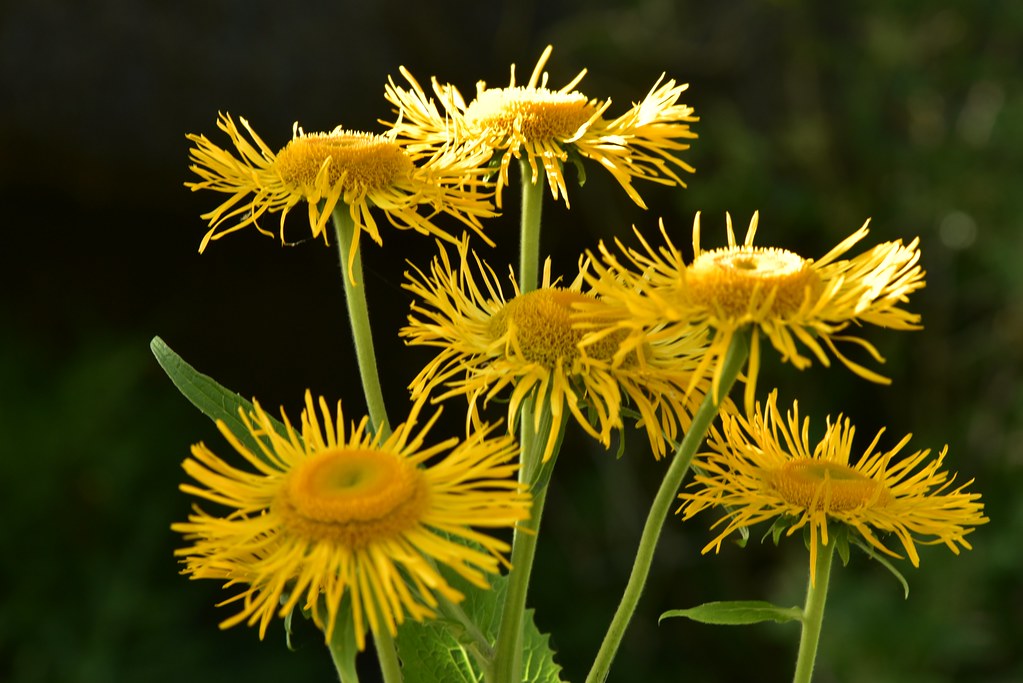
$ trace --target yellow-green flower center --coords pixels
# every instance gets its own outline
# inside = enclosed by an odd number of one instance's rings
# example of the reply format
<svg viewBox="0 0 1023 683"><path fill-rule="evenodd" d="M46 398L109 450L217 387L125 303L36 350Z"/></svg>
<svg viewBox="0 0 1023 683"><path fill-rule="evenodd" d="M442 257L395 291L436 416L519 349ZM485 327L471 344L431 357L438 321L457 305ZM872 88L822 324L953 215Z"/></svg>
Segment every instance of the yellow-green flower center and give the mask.
<svg viewBox="0 0 1023 683"><path fill-rule="evenodd" d="M278 495L275 505L290 532L312 541L329 541L348 548L361 548L372 542L392 538L415 527L420 521L428 503L428 489L421 470L397 454L379 450L339 448L318 453L299 463L290 474Z"/></svg>
<svg viewBox="0 0 1023 683"><path fill-rule="evenodd" d="M794 460L770 472L767 479L769 486L788 503L806 510L822 510L827 513L845 511L867 506L883 506L891 502L891 495L883 483L862 474L844 464L815 460Z"/></svg>
<svg viewBox="0 0 1023 683"><path fill-rule="evenodd" d="M465 117L470 126L480 131L528 141L561 140L573 137L582 125L592 117L597 108L582 94L553 92L543 88L510 87L483 90L467 108Z"/></svg>
<svg viewBox="0 0 1023 683"><path fill-rule="evenodd" d="M595 322L595 318L582 315L573 309L574 303L591 303L597 300L592 295L555 288L544 288L516 296L493 315L489 323L489 333L494 340L501 339L513 328L512 347L517 346L527 360L552 368L560 361L568 366L582 355L578 345L584 334L593 330L576 329L572 326L582 323ZM594 343L586 346L586 355L599 360L610 360L618 349L626 333L624 330L611 333Z"/></svg>
<svg viewBox="0 0 1023 683"><path fill-rule="evenodd" d="M810 262L793 253L782 249L744 246L718 249L701 253L685 271L686 289L690 301L736 319L755 313L760 317L771 316L783 317L796 313L807 301L821 294L823 283ZM770 306L765 308L765 304L772 295Z"/></svg>
<svg viewBox="0 0 1023 683"><path fill-rule="evenodd" d="M413 169L413 163L401 146L384 136L355 132L335 132L301 135L293 139L277 154L275 167L283 181L301 187L314 187L319 179L326 181L327 186L333 187L340 183L345 191L383 190L409 177Z"/></svg>

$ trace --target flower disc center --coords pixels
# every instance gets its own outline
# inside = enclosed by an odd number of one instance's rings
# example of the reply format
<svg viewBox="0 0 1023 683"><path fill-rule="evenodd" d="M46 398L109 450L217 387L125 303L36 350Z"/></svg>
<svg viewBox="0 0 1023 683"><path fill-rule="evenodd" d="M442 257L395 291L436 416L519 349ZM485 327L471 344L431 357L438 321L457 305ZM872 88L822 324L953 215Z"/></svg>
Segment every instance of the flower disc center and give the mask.
<svg viewBox="0 0 1023 683"><path fill-rule="evenodd" d="M553 288L544 288L516 296L491 318L489 329L492 338L496 340L507 334L510 328L514 325L514 342L527 360L553 368L559 360L566 365L582 356L578 344L587 330L573 329L573 325L584 322L593 322L592 318L582 316L572 308L574 303L591 303L596 301L595 297L583 293ZM586 347L587 356L608 361L613 357L626 333L617 331Z"/></svg>
<svg viewBox="0 0 1023 683"><path fill-rule="evenodd" d="M701 253L686 270L686 285L691 301L737 318L754 312L779 316L794 314L809 300L819 295L823 288L822 280L809 262L796 254L782 249L745 246L719 249ZM773 295L770 306L764 309L764 303Z"/></svg>
<svg viewBox="0 0 1023 683"><path fill-rule="evenodd" d="M560 93L541 88L512 87L483 90L467 108L465 116L470 125L482 131L491 131L498 134L531 141L572 138L591 117L596 109L581 93Z"/></svg>
<svg viewBox="0 0 1023 683"><path fill-rule="evenodd" d="M790 462L775 470L768 476L768 483L786 502L806 510L822 510L828 513L856 509L867 505L884 506L893 499L884 484L858 472L846 465L832 462L811 460L799 460Z"/></svg>
<svg viewBox="0 0 1023 683"><path fill-rule="evenodd" d="M332 187L340 183L346 191L381 190L409 177L413 169L413 163L401 146L386 137L360 132L336 132L300 135L290 142L277 154L276 167L282 179L287 183L303 187L314 187L322 172L327 185Z"/></svg>
<svg viewBox="0 0 1023 683"><path fill-rule="evenodd" d="M298 464L289 477L275 502L289 529L295 533L311 540L330 540L349 547L361 547L370 542L395 536L419 524L428 501L428 490L421 471L395 453L366 449L336 449L321 452Z"/></svg>

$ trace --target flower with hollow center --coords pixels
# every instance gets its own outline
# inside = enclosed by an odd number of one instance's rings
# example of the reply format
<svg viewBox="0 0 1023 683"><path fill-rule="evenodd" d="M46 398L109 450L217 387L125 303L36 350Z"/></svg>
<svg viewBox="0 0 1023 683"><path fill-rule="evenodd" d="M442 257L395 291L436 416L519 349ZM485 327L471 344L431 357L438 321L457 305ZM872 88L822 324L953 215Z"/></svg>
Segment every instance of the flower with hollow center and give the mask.
<svg viewBox="0 0 1023 683"><path fill-rule="evenodd" d="M344 204L356 227L347 264L350 272L362 231L379 244L383 242L373 211L382 211L391 225L451 240L455 239L433 222L434 213L448 213L482 236L481 218L495 215L489 196L492 186L482 178L489 152L450 149L430 152L416 151L394 133L380 135L337 128L326 133L306 133L295 123L292 140L275 154L243 119L239 119L251 141L240 130L230 115L221 114L216 125L228 135L238 154L218 147L203 135L187 135L195 145L190 151L191 169L201 180L185 184L194 191L209 190L230 195L215 209L201 216L211 224L199 247L202 252L210 241L250 225L266 235L275 234L259 226L259 219L266 213L280 213L279 237L284 241L284 223L289 212L300 203L306 202L312 237L328 239L324 226L336 207Z"/></svg>
<svg viewBox="0 0 1023 683"><path fill-rule="evenodd" d="M987 522L979 494L965 492L972 480L953 488L955 476L940 470L948 447L932 460L929 449L896 459L911 437L907 435L890 451L875 451L884 430L880 431L855 464L850 461L855 430L848 419L828 420L824 436L814 445L809 440L809 419L800 420L797 403L783 419L777 405L777 391L771 393L763 410L758 402L754 413L747 417L724 414L721 431L714 431L708 443L710 451L698 455L699 470L688 490L678 496L683 502L678 510L685 521L706 508L721 507L729 512L713 526L726 526L702 551L719 550L723 540L737 530L773 519L787 519L787 536L804 527L809 528L811 576L812 580L819 544L829 544L829 524L843 524L871 547L894 558L902 556L887 546L883 534L893 534L914 566L920 566L916 544L942 543L955 553L970 546L965 537L976 526Z"/></svg>
<svg viewBox="0 0 1023 683"><path fill-rule="evenodd" d="M751 245L758 226L758 213L752 217L743 245L737 244L729 215L727 221L728 247L705 251L700 248L700 213L696 215L693 231L694 260L687 266L661 224L665 245L655 248L640 236L642 250L620 247L625 263L601 243L602 262L596 264L590 279L593 289L624 323L646 337L688 334L699 328L713 335L709 350L694 376L694 382L709 372L716 392L725 355L737 330L751 326L752 334L745 398L747 412L752 407L760 361L760 336L766 337L784 360L803 370L812 360L799 349L802 344L826 367L831 353L860 377L886 384L889 379L843 356L834 342L850 342L862 348L879 363L885 360L871 344L858 336L842 334L849 326L867 323L898 330L920 329L919 316L901 309L911 293L925 286L924 273L919 264L918 239L905 246L901 241L885 242L852 259L839 259L868 233L866 224L818 260L810 260L783 249L758 247Z"/></svg>
<svg viewBox="0 0 1023 683"><path fill-rule="evenodd" d="M623 408L638 411L637 426L644 427L656 458L664 454L666 440L673 441L691 423L691 414L702 399L703 385L687 398L684 390L705 348L702 337L680 337L648 343L629 338L626 331L608 324L604 318L577 311L579 304L601 305L591 293L581 291L583 266L572 284L562 288L551 280L549 260L545 265L541 287L523 295L512 277L513 296L507 299L493 270L469 251L464 239L455 265L443 247L427 274L415 267L404 286L415 296L408 325L400 331L408 344L434 346L441 349L410 384L414 398L437 392L435 401L466 394L470 403L469 420L477 419L479 410L509 387L511 391L508 407L509 430L514 427L527 397L549 402L553 425L542 458L549 459L557 442L566 408L585 431L608 447L612 430L623 428ZM540 429L541 409L534 412L535 428Z"/></svg>
<svg viewBox="0 0 1023 683"><path fill-rule="evenodd" d="M483 81L477 82L476 97L468 105L456 87L439 83L436 78L431 80L435 101L403 66L400 71L411 87L403 89L390 80L384 96L396 107L398 117L392 128L426 148L442 149L451 144L467 144L466 150L481 147L501 156L496 200L501 207L501 191L508 182L508 169L512 158L527 160L534 184L538 182L541 166L555 201L561 196L569 205L564 175L564 164L579 157L593 160L609 172L638 206L646 206L631 182L638 177L662 184L686 186L675 169L691 173L694 169L676 155L689 148L688 140L697 138L688 125L698 120L691 107L677 102L687 86L661 78L642 100L617 119L603 118L612 101L591 99L574 90L585 74L585 69L560 90L548 89L548 75L543 69L553 49L547 46L525 86L517 85L513 64L509 86L489 89Z"/></svg>
<svg viewBox="0 0 1023 683"><path fill-rule="evenodd" d="M329 642L343 598L350 603L357 646L364 649L366 632L394 634L407 615L418 621L434 616L439 597L458 603L464 596L447 582L436 565L444 565L475 585L487 588L487 575L497 572L509 545L471 527L508 528L529 517L530 497L513 478L517 447L507 435L492 437L490 426L477 430L464 440L450 439L430 448L422 445L436 415L421 428L415 428L422 402L414 404L408 420L384 440L368 433L366 418L346 431L340 403L334 418L322 397L316 406L307 391L300 431L293 428L285 415L283 427L275 423L257 404L240 418L258 450L250 449L220 421L219 430L256 472L235 468L199 443L183 468L198 484L183 484L182 491L227 507L231 513L220 517L196 507L188 522L172 525L192 544L176 551L192 578L212 578L247 587L226 602L241 601L242 610L222 623L225 628L244 621L259 625L261 638L274 615L287 616L296 606L309 611Z"/></svg>
<svg viewBox="0 0 1023 683"><path fill-rule="evenodd" d="M398 537L416 527L429 501L429 493L420 470L400 455L375 450L339 449L318 453L295 467L272 506L281 516L283 526L297 536L317 541L337 543L351 549L363 549L375 541Z"/></svg>

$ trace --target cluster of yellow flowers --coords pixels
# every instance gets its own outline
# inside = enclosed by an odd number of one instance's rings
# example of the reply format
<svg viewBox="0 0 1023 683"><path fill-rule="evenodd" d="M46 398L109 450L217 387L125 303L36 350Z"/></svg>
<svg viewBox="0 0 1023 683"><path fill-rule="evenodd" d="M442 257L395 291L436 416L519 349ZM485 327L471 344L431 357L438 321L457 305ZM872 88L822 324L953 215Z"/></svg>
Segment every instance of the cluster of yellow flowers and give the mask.
<svg viewBox="0 0 1023 683"><path fill-rule="evenodd" d="M278 428L258 405L242 419L262 450L255 453L222 425L220 430L251 468L239 470L199 443L184 468L195 481L183 490L231 510L225 517L196 508L188 522L174 525L192 543L179 551L190 575L241 585L241 610L224 625L247 621L264 631L272 617L303 607L331 638L343 599L350 602L360 650L367 632L395 634L406 616L419 621L464 598L437 569L443 564L480 588L504 563L510 545L473 527L514 528L530 518L534 491L514 477L522 456L512 433L527 418L539 433L542 415L551 420L538 451L540 463L555 456L568 417L605 446L632 415L658 458L674 452L701 405L711 402L723 423L711 433L693 488L681 494L683 519L711 506L727 509L725 528L706 548L719 548L726 535L761 521L790 516L789 533L808 525L812 558L829 537L828 522L846 524L877 550L898 557L880 534L893 533L914 565L919 563L915 543L943 542L956 553L973 527L985 522L978 495L957 487L926 450L896 460L908 437L893 449L852 458L852 426L840 416L814 445L795 405L783 420L774 391L763 405L756 393L762 338L796 369L835 358L858 375L879 383L887 379L843 354L839 345L853 345L880 363L881 355L858 329L867 324L897 330L919 329L919 316L904 309L911 294L925 286L918 242L883 242L855 256L846 255L869 234L865 224L816 261L786 250L753 245L759 218L754 215L740 244L728 219L726 247L704 250L698 213L691 231L693 258L687 263L663 222L657 242L636 231L634 247L624 239L583 252L569 284L552 275L549 259L537 273L502 278L468 245L473 237L488 241L483 222L500 211L512 159L520 160L525 184L545 188L569 206L565 164L594 162L609 172L636 204L645 207L634 180L684 186L680 173L694 171L680 156L693 138L694 111L678 101L687 87L661 77L645 97L617 118L606 118L611 100L592 99L575 90L585 71L557 91L548 88L546 48L527 84L493 88L481 82L468 104L454 86L433 80L431 95L402 67L407 88L389 81L384 96L398 114L382 135L343 129L307 134L296 124L291 141L275 153L244 120L221 114L218 123L236 149L224 150L202 135L191 135L192 190L212 190L228 197L204 217L210 227L199 248L246 225L284 240L285 217L304 202L312 237L328 240L327 220L340 214L354 227L345 271L355 287L361 233L382 244L378 218L438 238L438 251L428 266L412 266L404 286L413 298L407 326L399 332L407 344L437 347L437 355L411 380L409 418L394 430L362 420L346 431L342 413L307 395L300 427ZM467 398L466 437L426 447L427 425L415 425L425 404L460 396ZM727 399L732 379L722 381L726 356L739 337L750 340L741 407ZM484 420L487 403L507 399L506 434ZM280 214L279 228L268 231L258 224L269 213ZM455 232L437 220L444 214L472 233Z"/></svg>

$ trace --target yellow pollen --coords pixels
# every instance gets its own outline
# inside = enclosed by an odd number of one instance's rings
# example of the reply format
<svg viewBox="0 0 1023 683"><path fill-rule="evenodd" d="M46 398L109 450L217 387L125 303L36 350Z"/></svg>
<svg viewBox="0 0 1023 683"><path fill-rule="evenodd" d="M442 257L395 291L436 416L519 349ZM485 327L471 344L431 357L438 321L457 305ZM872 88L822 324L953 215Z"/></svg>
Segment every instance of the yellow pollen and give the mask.
<svg viewBox="0 0 1023 683"><path fill-rule="evenodd" d="M759 312L783 317L797 312L807 301L811 301L821 293L824 284L810 262L787 250L744 246L719 249L701 253L686 270L686 287L691 301L722 312L727 315L738 318L760 308L773 291L774 297L769 309Z"/></svg>
<svg viewBox="0 0 1023 683"><path fill-rule="evenodd" d="M421 471L397 454L378 450L341 448L317 453L297 465L284 484L275 501L275 509L282 517L289 531L310 541L329 541L347 548L361 548L372 542L394 537L415 527L420 521L428 503L428 490Z"/></svg>
<svg viewBox="0 0 1023 683"><path fill-rule="evenodd" d="M577 344L589 330L573 329L573 324L593 322L592 318L580 315L572 309L574 303L591 303L596 300L592 295L554 288L544 288L516 296L490 318L489 329L491 337L496 340L507 334L510 326L514 326L515 340L527 360L553 368L559 360L568 365L582 355ZM623 330L608 335L599 341L586 347L587 355L600 360L611 360L627 332Z"/></svg>
<svg viewBox="0 0 1023 683"><path fill-rule="evenodd" d="M561 93L539 88L512 87L484 90L466 109L466 118L470 124L480 130L493 130L508 136L520 137L528 141L536 141L571 138L589 120L596 110L595 105L589 104L587 98L579 93Z"/></svg>
<svg viewBox="0 0 1023 683"><path fill-rule="evenodd" d="M846 511L866 506L883 507L893 499L884 484L862 474L843 464L812 460L798 460L787 463L769 473L766 483L787 502L803 509L822 510L827 513Z"/></svg>
<svg viewBox="0 0 1023 683"><path fill-rule="evenodd" d="M326 182L330 187L342 182L345 190L378 190L387 188L409 177L413 169L413 163L400 145L384 137L367 133L351 132L328 133L300 135L287 144L277 155L276 168L281 178L287 183L302 187L313 187L326 161L330 164L326 172Z"/></svg>

